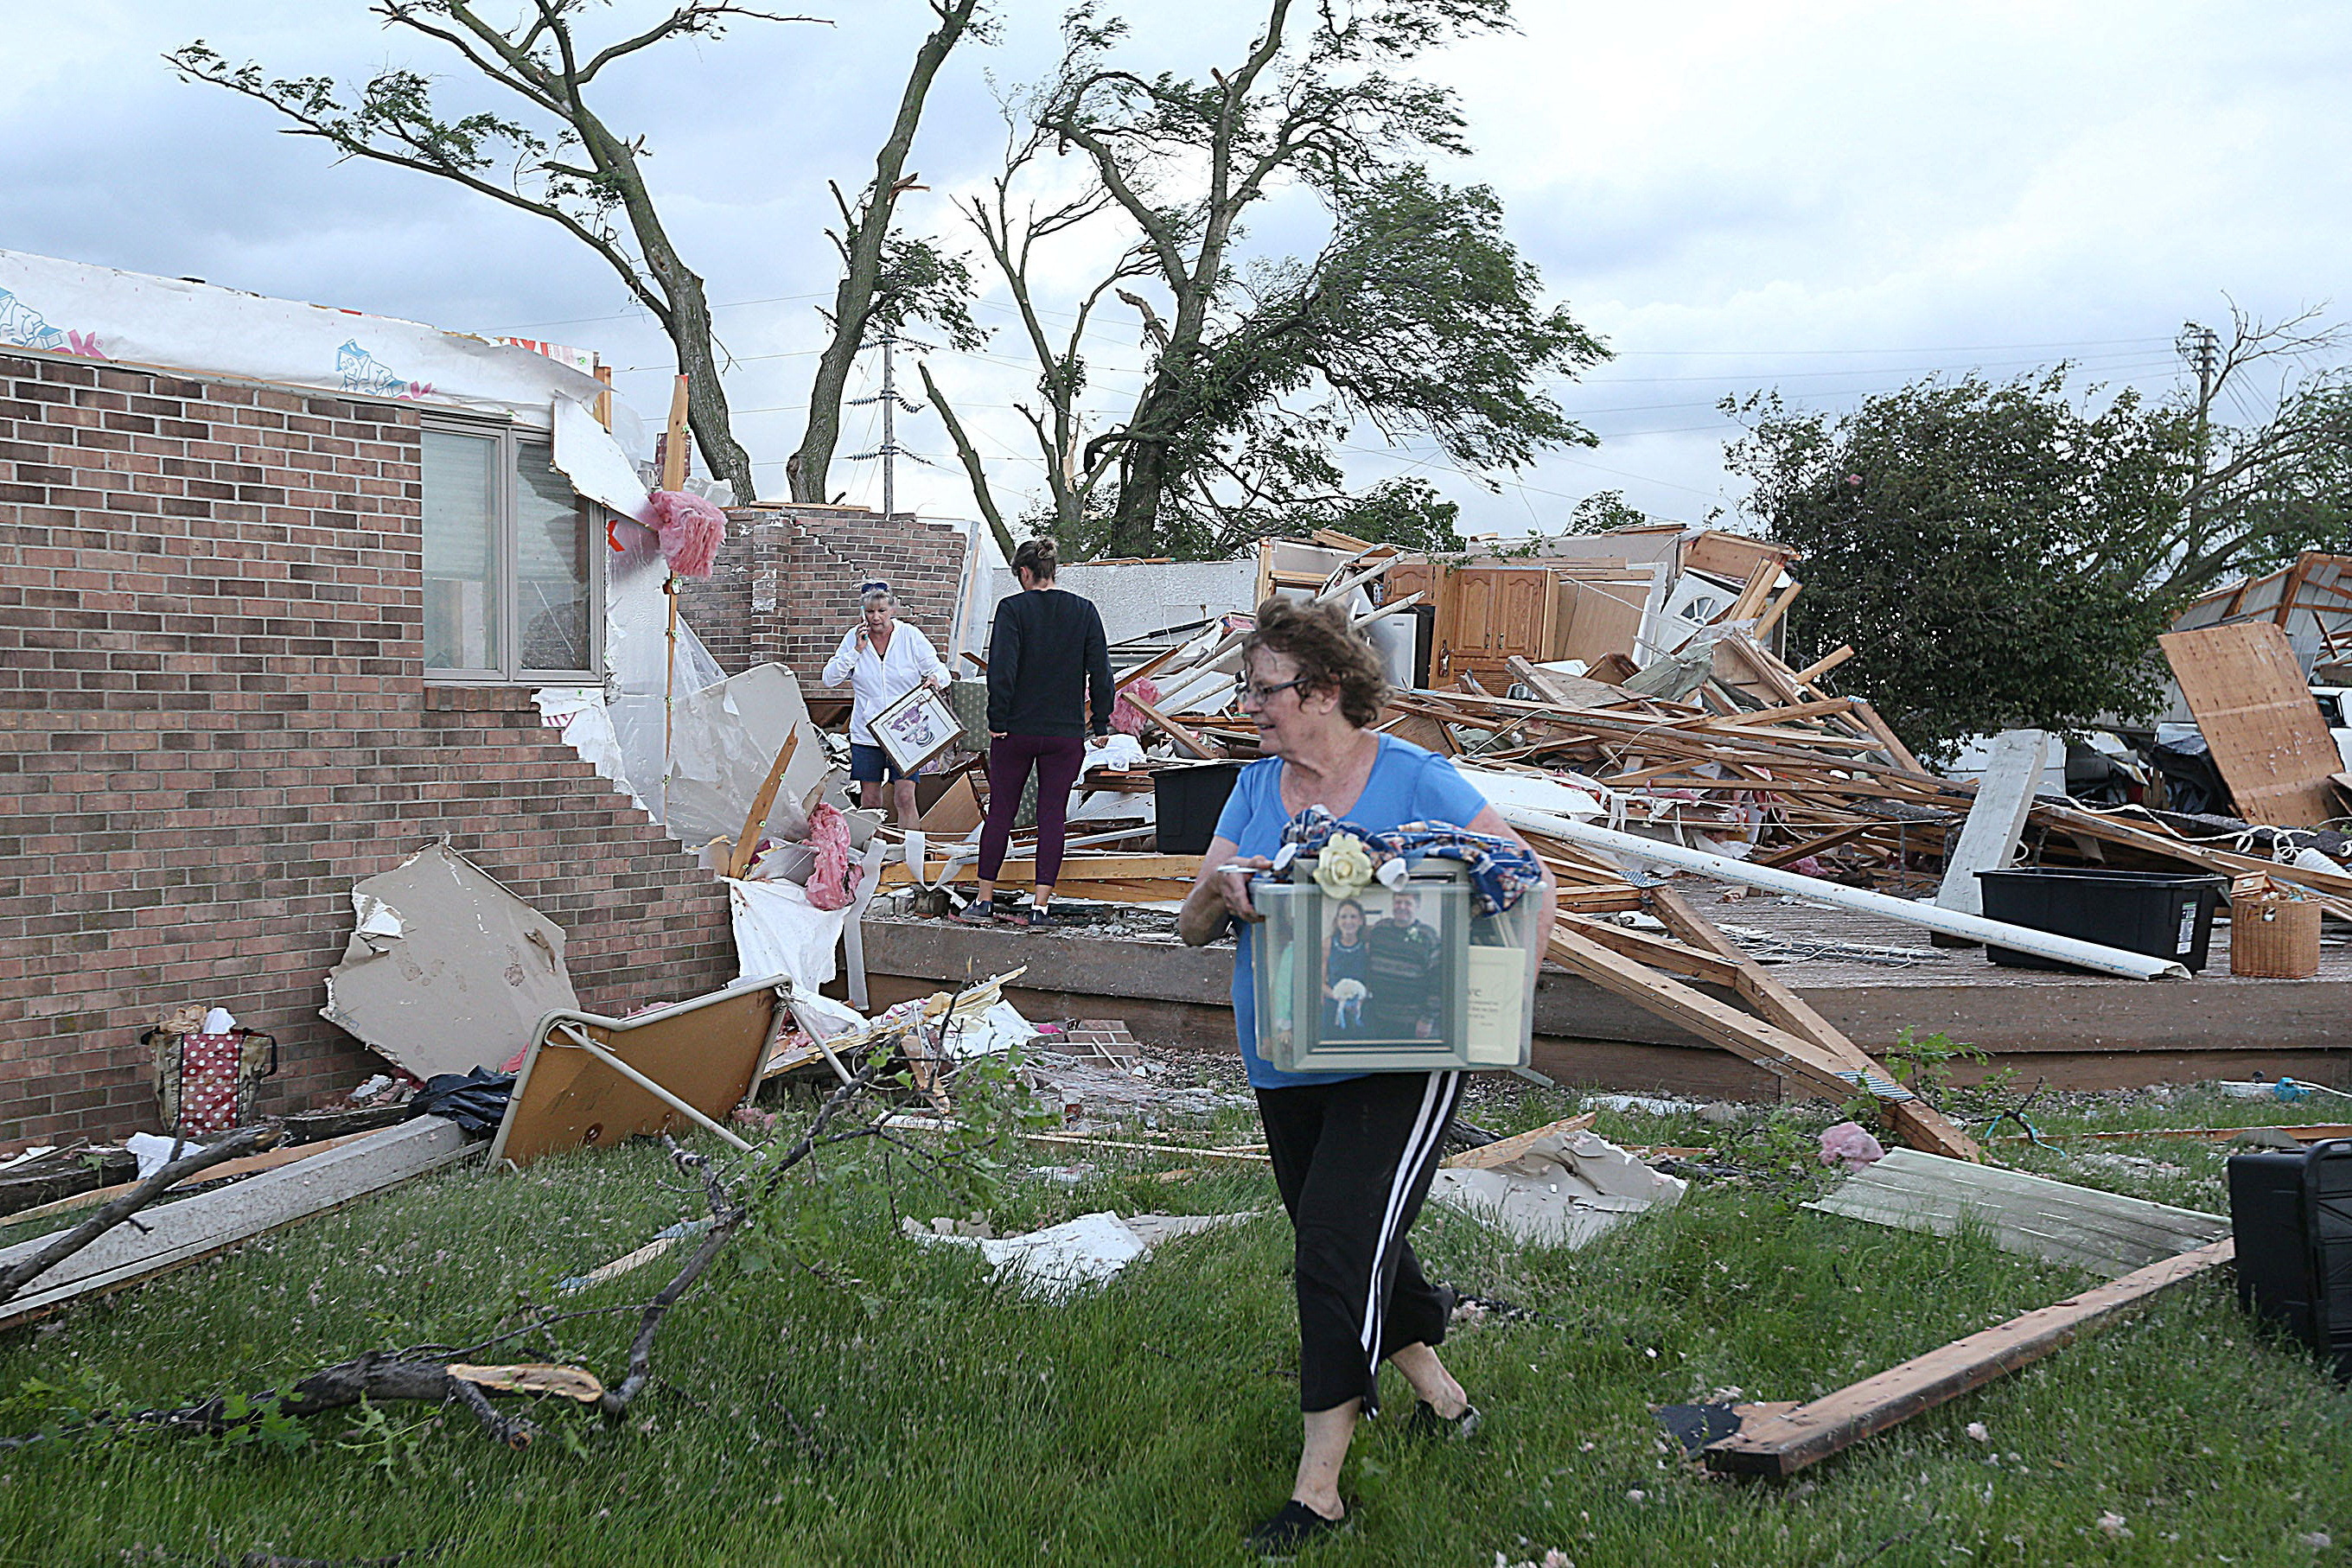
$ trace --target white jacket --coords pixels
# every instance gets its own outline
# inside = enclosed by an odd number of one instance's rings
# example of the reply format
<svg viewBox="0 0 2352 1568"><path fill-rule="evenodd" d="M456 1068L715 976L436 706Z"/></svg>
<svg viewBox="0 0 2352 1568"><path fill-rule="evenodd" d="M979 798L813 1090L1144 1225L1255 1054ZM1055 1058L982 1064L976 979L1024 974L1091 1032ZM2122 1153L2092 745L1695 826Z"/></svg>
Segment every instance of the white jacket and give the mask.
<svg viewBox="0 0 2352 1568"><path fill-rule="evenodd" d="M850 736L854 744L877 745L870 725L871 719L931 675L945 680L949 672L922 632L902 620L894 623L887 657L877 653L870 641L861 647L857 638L862 626L851 628L823 671L823 684L831 689L851 682L854 695Z"/></svg>

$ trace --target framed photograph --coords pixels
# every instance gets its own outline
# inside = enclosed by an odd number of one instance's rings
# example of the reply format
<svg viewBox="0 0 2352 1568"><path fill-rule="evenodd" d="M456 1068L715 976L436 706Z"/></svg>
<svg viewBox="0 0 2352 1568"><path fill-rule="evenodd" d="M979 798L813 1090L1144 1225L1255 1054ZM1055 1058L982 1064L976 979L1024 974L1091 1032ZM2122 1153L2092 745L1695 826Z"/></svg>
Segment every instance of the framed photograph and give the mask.
<svg viewBox="0 0 2352 1568"><path fill-rule="evenodd" d="M1259 947L1259 1048L1276 1067L1287 1071L1429 1070L1502 1064L1484 1040L1494 1024L1472 1016L1477 968L1472 961L1470 889L1457 870L1432 867L1393 889L1376 882L1349 897L1330 897L1309 880L1273 884L1258 906L1266 921L1255 929Z"/></svg>
<svg viewBox="0 0 2352 1568"><path fill-rule="evenodd" d="M871 721L873 734L893 764L902 773L910 776L920 767L955 744L961 733L961 726L940 692L926 684L918 686L890 704Z"/></svg>

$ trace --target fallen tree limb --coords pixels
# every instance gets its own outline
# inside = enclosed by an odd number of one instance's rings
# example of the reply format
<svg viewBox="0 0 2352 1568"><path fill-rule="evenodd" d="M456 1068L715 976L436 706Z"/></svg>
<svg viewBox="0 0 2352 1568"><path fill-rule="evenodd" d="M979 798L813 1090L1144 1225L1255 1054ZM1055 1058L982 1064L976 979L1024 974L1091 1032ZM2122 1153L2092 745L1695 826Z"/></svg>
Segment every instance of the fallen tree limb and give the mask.
<svg viewBox="0 0 2352 1568"><path fill-rule="evenodd" d="M175 1184L205 1170L255 1152L276 1142L280 1135L276 1130L259 1126L237 1130L160 1167L131 1188L70 1229L61 1233L50 1245L0 1272L0 1302L9 1300L28 1284L162 1196Z"/></svg>

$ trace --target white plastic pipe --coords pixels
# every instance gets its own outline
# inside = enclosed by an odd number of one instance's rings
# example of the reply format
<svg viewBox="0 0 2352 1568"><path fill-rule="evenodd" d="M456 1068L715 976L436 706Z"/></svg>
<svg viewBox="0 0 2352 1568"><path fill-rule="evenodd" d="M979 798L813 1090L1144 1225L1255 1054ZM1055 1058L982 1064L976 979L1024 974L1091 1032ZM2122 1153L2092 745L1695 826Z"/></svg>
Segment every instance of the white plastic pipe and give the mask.
<svg viewBox="0 0 2352 1568"><path fill-rule="evenodd" d="M1503 809L1505 819L1525 830L1607 851L1627 860L1670 866L1755 888L1882 916L1931 931L2004 947L2110 974L2142 980L2189 978L2188 970L2180 963L1913 901L1537 812Z"/></svg>

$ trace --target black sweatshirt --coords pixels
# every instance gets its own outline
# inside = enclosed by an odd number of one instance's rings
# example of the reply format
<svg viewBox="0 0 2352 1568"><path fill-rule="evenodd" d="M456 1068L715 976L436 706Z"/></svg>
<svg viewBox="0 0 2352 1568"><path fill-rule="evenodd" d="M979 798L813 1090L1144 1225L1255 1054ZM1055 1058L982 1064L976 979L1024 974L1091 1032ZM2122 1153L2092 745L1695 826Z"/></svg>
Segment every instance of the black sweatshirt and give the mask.
<svg viewBox="0 0 2352 1568"><path fill-rule="evenodd" d="M1105 632L1097 609L1088 599L1066 591L1049 588L1016 592L997 604L988 653L988 728L992 732L1038 737L1080 737L1087 731L1087 686L1092 685L1094 734L1108 735L1115 692Z"/></svg>

